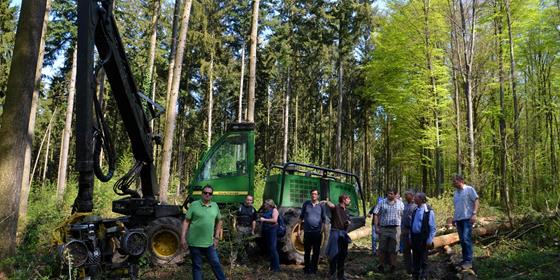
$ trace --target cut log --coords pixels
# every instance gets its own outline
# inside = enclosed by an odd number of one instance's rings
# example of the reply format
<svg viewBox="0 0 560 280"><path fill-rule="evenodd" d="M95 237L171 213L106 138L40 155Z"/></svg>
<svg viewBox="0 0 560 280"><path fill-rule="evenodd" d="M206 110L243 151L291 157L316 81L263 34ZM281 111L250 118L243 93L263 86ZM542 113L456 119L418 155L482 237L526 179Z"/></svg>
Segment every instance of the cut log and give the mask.
<svg viewBox="0 0 560 280"><path fill-rule="evenodd" d="M492 224L488 224L483 227L473 228L473 236L484 236L488 235L493 234L497 231L511 228L511 224L507 223L499 224L496 223ZM450 246L458 242L459 242L459 237L457 233L445 234L447 235L436 236L433 241L433 249L438 248L446 246Z"/></svg>
<svg viewBox="0 0 560 280"><path fill-rule="evenodd" d="M349 233L348 232L349 237L353 240L357 240L364 237L371 236L372 229L371 226L364 226L362 227L357 229Z"/></svg>

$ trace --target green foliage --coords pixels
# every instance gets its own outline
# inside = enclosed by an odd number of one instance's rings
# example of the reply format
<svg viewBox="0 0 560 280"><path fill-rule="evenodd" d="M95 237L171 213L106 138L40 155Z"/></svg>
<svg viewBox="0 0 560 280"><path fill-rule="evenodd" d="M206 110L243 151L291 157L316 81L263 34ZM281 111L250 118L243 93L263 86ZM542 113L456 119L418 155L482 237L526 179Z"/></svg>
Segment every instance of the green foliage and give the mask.
<svg viewBox="0 0 560 280"><path fill-rule="evenodd" d="M0 104L2 104L7 88L6 89L10 65L15 36L16 24L15 19L16 7L10 7L10 1L2 1L0 4ZM0 113L3 111L0 105Z"/></svg>
<svg viewBox="0 0 560 280"><path fill-rule="evenodd" d="M255 165L255 172L254 187L255 185L254 194L254 204L257 209L262 205L263 201L263 194L265 187L266 181L267 169L261 161L259 160Z"/></svg>

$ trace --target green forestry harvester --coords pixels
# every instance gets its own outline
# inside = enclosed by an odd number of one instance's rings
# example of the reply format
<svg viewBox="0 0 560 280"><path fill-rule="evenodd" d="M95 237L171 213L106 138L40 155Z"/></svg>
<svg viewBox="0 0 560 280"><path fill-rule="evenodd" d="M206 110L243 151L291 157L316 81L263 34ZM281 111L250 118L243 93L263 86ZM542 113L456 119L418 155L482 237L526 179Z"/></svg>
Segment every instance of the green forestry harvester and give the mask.
<svg viewBox="0 0 560 280"><path fill-rule="evenodd" d="M310 198L310 190L315 189L319 190L321 200L330 199L336 202L339 196L344 193L350 196L352 203L348 209L351 219L350 231L365 226L365 203L363 199L359 179L356 175L347 172L301 163L289 162L282 165L271 165L267 173L263 199L274 199L286 224L287 233L281 241L281 250L288 259L299 263L303 263L303 242L297 234L299 230L299 224L298 220L302 204ZM248 194L253 195L255 188L255 140L254 123L235 123L230 125L227 132L217 140L203 157L192 181L188 187L189 201L200 198L202 188L209 183L214 189L213 201L223 204L242 203ZM322 237L326 240L328 232ZM326 206L327 214L331 210ZM327 242L322 242L324 248ZM362 210L360 217L360 206Z"/></svg>
<svg viewBox="0 0 560 280"><path fill-rule="evenodd" d="M160 202L156 196L159 191L153 159L153 146L160 138L152 133L149 123L150 119L159 116L164 109L138 91L113 14L113 0L78 0L77 65L76 92L76 157L75 168L78 173L78 193L73 206L72 215L54 231L54 242L65 271L78 270L81 278L101 277L106 278L126 276L136 279L141 258L145 255L155 265L181 263L184 254L180 249L180 233L184 210L179 206ZM298 163L287 163L280 166L271 166L264 193L264 198L272 198L278 204L287 224L288 233L282 242L282 249L291 260L302 261L302 244L295 234L298 229L297 219L303 201L307 199L312 188L319 189L322 197L335 199L342 193L349 194L353 203L349 210L352 217L352 229L365 225L365 204L362 197L358 178L350 173ZM242 202L247 194L254 194L255 168L255 139L254 124L234 124L206 153L188 190L191 200L200 195L201 187L209 184L214 187L215 201L222 204L236 205ZM107 125L96 92L96 81L101 69L105 71L111 90L111 96L115 102L129 139L135 163L131 170L116 182L113 188L115 193L124 197L112 202L112 211L121 215L115 218L103 218L92 214L94 208L93 191L95 177L104 182L109 181L113 175L116 157ZM109 167L105 173L101 167L101 155L103 151ZM140 181L140 189L133 187L136 181Z"/></svg>

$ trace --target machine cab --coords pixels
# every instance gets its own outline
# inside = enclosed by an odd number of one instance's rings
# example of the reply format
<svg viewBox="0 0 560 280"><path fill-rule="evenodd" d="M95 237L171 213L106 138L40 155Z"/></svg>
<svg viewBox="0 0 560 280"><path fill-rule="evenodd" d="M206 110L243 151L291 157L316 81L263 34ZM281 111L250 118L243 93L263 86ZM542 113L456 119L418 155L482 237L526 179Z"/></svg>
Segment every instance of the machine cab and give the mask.
<svg viewBox="0 0 560 280"><path fill-rule="evenodd" d="M218 203L238 203L243 202L246 195L253 194L254 176L254 133L255 125L252 123L235 123L228 126L228 131L215 142L203 156L199 163L194 177L188 187L189 200L196 200L200 198L202 188L207 185L213 186L214 194L212 200Z"/></svg>

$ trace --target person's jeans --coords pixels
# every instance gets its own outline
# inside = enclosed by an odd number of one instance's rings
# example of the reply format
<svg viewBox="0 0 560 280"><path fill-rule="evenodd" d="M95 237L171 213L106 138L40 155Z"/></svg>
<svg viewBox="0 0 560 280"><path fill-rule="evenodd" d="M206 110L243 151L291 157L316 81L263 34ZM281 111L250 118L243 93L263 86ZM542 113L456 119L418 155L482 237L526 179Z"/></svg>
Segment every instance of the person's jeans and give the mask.
<svg viewBox="0 0 560 280"><path fill-rule="evenodd" d="M263 228L262 232L266 243L266 246L269 252L270 256L270 266L271 270L276 272L280 271L279 259L279 255L277 249L277 236L278 226L273 226L271 227Z"/></svg>
<svg viewBox="0 0 560 280"><path fill-rule="evenodd" d="M376 255L377 251L377 235L375 229L375 225L372 224L372 234L371 239L372 237L372 254L375 255Z"/></svg>
<svg viewBox="0 0 560 280"><path fill-rule="evenodd" d="M472 224L469 219L463 219L465 220L456 221L456 225L462 249L462 255L464 263L472 263L473 257L473 252L472 229Z"/></svg>
<svg viewBox="0 0 560 280"><path fill-rule="evenodd" d="M304 232L304 266L305 271L310 272L317 272L319 258L322 238L321 232L320 231L316 232ZM311 249L313 249L313 255L310 264L311 253Z"/></svg>
<svg viewBox="0 0 560 280"><path fill-rule="evenodd" d="M226 278L222 269L218 255L213 245L207 248L201 247L197 247L189 246L190 253L192 261L192 270L193 280L202 280L202 255L205 255L213 271L215 277L219 280L225 280Z"/></svg>
<svg viewBox="0 0 560 280"><path fill-rule="evenodd" d="M346 239L342 236L341 235L337 241L338 248L339 250L337 255L329 261L329 274L332 276L336 273L339 279L344 277L344 264L348 251L348 243Z"/></svg>

